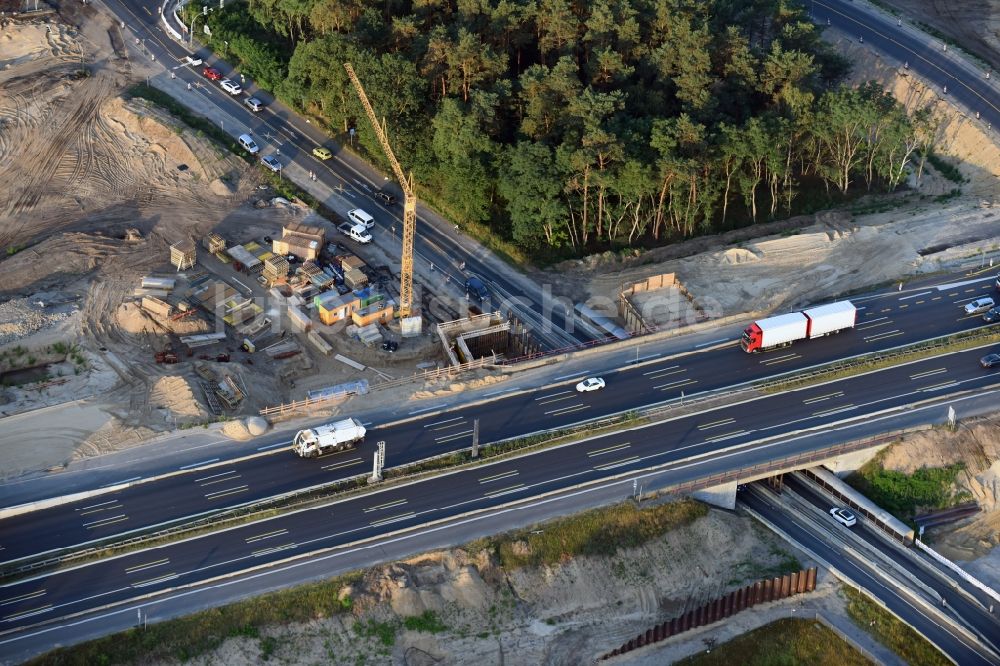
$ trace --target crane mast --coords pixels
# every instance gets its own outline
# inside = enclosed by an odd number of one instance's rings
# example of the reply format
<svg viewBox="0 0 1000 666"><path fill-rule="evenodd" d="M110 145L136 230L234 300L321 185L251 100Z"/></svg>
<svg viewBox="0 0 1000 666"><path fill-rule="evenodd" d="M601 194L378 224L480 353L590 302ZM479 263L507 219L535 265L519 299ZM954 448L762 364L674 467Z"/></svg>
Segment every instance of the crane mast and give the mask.
<svg viewBox="0 0 1000 666"><path fill-rule="evenodd" d="M416 199L412 185L412 174L407 178L394 154L386 133L384 123L380 124L363 88L350 63L345 63L344 66L362 104L384 152L403 191L404 203L400 281L400 292L399 313L400 317L409 317L412 313L413 251L416 217Z"/></svg>

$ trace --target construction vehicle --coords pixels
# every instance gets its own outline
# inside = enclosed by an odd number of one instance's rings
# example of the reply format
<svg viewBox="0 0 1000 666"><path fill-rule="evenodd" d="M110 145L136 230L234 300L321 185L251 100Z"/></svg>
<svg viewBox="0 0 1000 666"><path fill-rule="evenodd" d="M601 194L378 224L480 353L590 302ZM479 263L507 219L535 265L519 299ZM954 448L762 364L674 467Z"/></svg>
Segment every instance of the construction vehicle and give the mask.
<svg viewBox="0 0 1000 666"><path fill-rule="evenodd" d="M841 301L800 311L781 315L756 321L744 330L740 343L743 350L752 353L789 345L798 340L816 338L853 328L856 323L857 308L849 301Z"/></svg>
<svg viewBox="0 0 1000 666"><path fill-rule="evenodd" d="M177 354L170 350L156 352L154 359L157 364L174 364L178 363L178 359Z"/></svg>
<svg viewBox="0 0 1000 666"><path fill-rule="evenodd" d="M413 187L412 172L407 178L395 156L388 138L385 122L380 123L359 79L350 63L345 63L344 67L363 107L371 125L398 181L404 197L404 211L403 218L399 297L397 313L402 318L409 318L413 313L412 281L413 277L413 249L416 221L416 199Z"/></svg>
<svg viewBox="0 0 1000 666"><path fill-rule="evenodd" d="M308 429L298 431L293 440L293 451L303 458L313 458L324 454L352 449L363 443L366 430L359 420L353 418L350 418Z"/></svg>

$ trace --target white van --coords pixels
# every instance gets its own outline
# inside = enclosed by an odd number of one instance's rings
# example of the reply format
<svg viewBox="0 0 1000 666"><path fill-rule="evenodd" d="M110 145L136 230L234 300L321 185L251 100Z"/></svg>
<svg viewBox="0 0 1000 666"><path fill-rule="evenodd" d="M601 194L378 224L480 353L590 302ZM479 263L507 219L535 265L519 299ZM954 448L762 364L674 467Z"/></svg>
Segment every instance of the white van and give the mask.
<svg viewBox="0 0 1000 666"><path fill-rule="evenodd" d="M252 155L259 152L259 148L252 138L249 134L243 134L238 137L239 144Z"/></svg>
<svg viewBox="0 0 1000 666"><path fill-rule="evenodd" d="M355 224L346 231L346 235L350 238L360 243L365 244L372 241L372 237L363 224Z"/></svg>
<svg viewBox="0 0 1000 666"><path fill-rule="evenodd" d="M348 212L348 216L350 220L358 224L364 225L367 230L373 227L375 223L374 218L368 213L362 209L358 208L357 209L353 209Z"/></svg>

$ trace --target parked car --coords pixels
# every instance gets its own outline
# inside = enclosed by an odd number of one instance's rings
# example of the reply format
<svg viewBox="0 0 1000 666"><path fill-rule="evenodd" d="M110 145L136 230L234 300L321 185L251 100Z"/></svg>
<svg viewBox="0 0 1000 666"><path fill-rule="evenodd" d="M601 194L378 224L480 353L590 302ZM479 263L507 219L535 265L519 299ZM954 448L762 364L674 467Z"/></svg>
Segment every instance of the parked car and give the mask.
<svg viewBox="0 0 1000 666"><path fill-rule="evenodd" d="M363 224L357 224L345 223L339 227L344 234L349 238L363 244L369 243L372 241L372 237Z"/></svg>
<svg viewBox="0 0 1000 666"><path fill-rule="evenodd" d="M605 388L605 381L599 377L591 377L582 381L576 385L576 391L581 393L599 390Z"/></svg>
<svg viewBox="0 0 1000 666"><path fill-rule="evenodd" d="M272 155L266 155L261 158L261 163L267 168L276 173L278 173L281 171L282 167L281 163Z"/></svg>
<svg viewBox="0 0 1000 666"><path fill-rule="evenodd" d="M312 155L317 158L324 161L328 160L332 158L332 152L328 148L321 146L317 146L312 151Z"/></svg>
<svg viewBox="0 0 1000 666"><path fill-rule="evenodd" d="M362 209L358 208L348 211L348 217L353 223L362 225L367 229L373 228L375 224L374 218L368 213Z"/></svg>
<svg viewBox="0 0 1000 666"><path fill-rule="evenodd" d="M212 67L205 67L203 71L203 75L210 80L215 81L221 80L223 77L220 71Z"/></svg>
<svg viewBox="0 0 1000 666"><path fill-rule="evenodd" d="M989 354L985 356L980 359L980 364L985 368L989 369L995 367L1000 366L1000 354L993 353L995 354Z"/></svg>
<svg viewBox="0 0 1000 666"><path fill-rule="evenodd" d="M243 134L238 137L238 143L252 155L259 153L259 146L254 141L252 137L248 134Z"/></svg>
<svg viewBox="0 0 1000 666"><path fill-rule="evenodd" d="M253 97L245 99L244 104L253 111L258 112L264 108L264 104L260 99Z"/></svg>
<svg viewBox="0 0 1000 666"><path fill-rule="evenodd" d="M857 519L854 513L846 508L836 507L830 509L830 513L833 517L833 518L847 527L852 527L857 523Z"/></svg>
<svg viewBox="0 0 1000 666"><path fill-rule="evenodd" d="M984 313L994 307L995 304L993 299L989 297L981 297L966 304L964 310L966 315L972 315Z"/></svg>
<svg viewBox="0 0 1000 666"><path fill-rule="evenodd" d="M396 200L395 196L390 193L381 190L375 192L374 197L387 206L391 206L395 204Z"/></svg>
<svg viewBox="0 0 1000 666"><path fill-rule="evenodd" d="M1000 307L993 307L982 316L984 322L989 323L994 323L1000 320Z"/></svg>
<svg viewBox="0 0 1000 666"><path fill-rule="evenodd" d="M220 81L220 87L232 95L239 95L242 91L241 86L237 83L229 79L224 79Z"/></svg>
<svg viewBox="0 0 1000 666"><path fill-rule="evenodd" d="M470 276L466 282L466 288L467 296L474 298L481 302L489 298L489 292L487 287L481 279L475 276Z"/></svg>
<svg viewBox="0 0 1000 666"><path fill-rule="evenodd" d="M396 351L398 348L398 343L392 340L388 340L382 343L382 349L391 353Z"/></svg>

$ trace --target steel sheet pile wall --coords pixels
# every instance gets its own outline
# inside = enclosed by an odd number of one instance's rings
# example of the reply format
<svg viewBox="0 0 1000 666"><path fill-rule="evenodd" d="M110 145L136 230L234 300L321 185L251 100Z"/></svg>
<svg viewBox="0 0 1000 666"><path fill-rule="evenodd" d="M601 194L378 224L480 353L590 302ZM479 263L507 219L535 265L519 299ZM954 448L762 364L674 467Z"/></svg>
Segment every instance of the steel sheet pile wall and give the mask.
<svg viewBox="0 0 1000 666"><path fill-rule="evenodd" d="M762 580L730 593L687 612L681 616L661 623L631 639L615 650L602 656L601 660L627 653L647 645L658 642L695 628L716 622L755 605L782 599L799 594L815 590L817 569L814 567L789 574L782 577Z"/></svg>

